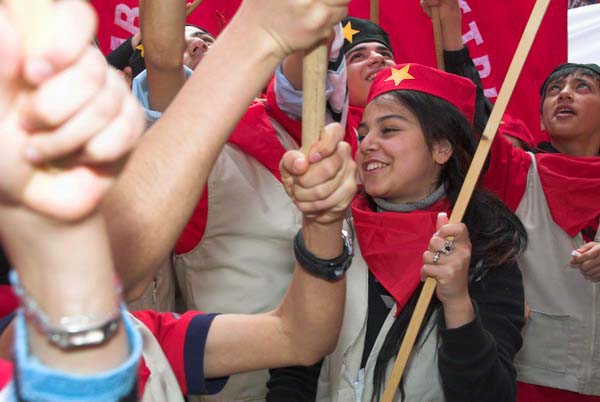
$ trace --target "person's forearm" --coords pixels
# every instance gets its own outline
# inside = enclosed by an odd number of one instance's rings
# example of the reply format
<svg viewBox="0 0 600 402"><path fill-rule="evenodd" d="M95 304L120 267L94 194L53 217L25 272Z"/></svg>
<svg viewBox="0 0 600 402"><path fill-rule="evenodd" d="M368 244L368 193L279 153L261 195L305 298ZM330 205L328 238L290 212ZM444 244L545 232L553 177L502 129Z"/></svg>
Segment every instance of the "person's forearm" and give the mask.
<svg viewBox="0 0 600 402"><path fill-rule="evenodd" d="M183 53L185 49L185 2L182 0L146 0L144 4L142 24L142 37L145 53L145 60L147 65L152 65L160 69L168 69L181 68L183 59Z"/></svg>
<svg viewBox="0 0 600 402"><path fill-rule="evenodd" d="M146 134L104 206L117 269L122 276L124 284L131 287L131 297L135 298L161 262L169 253L197 203L210 171L220 151L251 101L270 77L283 55L277 53L273 44L265 40L256 29L249 29L243 22L249 11L247 7L236 15L162 117Z"/></svg>
<svg viewBox="0 0 600 402"><path fill-rule="evenodd" d="M294 345L293 349L304 355L303 359L308 359L305 364L313 364L325 355L333 351L336 345L343 317L346 282L344 277L336 282L329 282L321 278L317 279L297 263L292 282L279 311L282 318L284 331L290 334ZM313 223L308 225L305 220L302 231L306 248L319 259L330 259L338 257L343 252L343 244L341 236L342 223L325 226Z"/></svg>
<svg viewBox="0 0 600 402"><path fill-rule="evenodd" d="M82 316L111 317L119 304L112 261L102 218L97 214L77 223L60 223L37 215L23 209L12 208L2 212L2 232L3 244L18 272L21 286L47 316L52 324L56 325L62 317ZM127 359L129 351L122 324L110 341L97 347L67 352L49 344L46 336L36 329L32 321L27 320L30 346L33 353L47 366L69 372L82 373L100 372L116 367Z"/></svg>
<svg viewBox="0 0 600 402"><path fill-rule="evenodd" d="M143 42L147 72L149 103L152 110L164 111L177 94L185 82L185 74L183 68L183 54L185 50L185 3L181 0L146 0L144 3L142 25Z"/></svg>
<svg viewBox="0 0 600 402"><path fill-rule="evenodd" d="M446 51L454 51L459 50L463 47L462 36L462 24L460 8L456 7L456 9L448 10L441 16L441 20L443 44L443 49Z"/></svg>

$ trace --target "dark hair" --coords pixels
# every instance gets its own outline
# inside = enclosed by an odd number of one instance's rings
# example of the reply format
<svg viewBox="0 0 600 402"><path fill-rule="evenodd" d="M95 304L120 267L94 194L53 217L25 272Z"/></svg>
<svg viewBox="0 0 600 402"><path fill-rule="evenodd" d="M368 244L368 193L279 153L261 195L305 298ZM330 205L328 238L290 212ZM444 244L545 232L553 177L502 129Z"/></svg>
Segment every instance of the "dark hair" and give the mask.
<svg viewBox="0 0 600 402"><path fill-rule="evenodd" d="M430 148L437 142L446 140L452 145L453 151L451 157L442 170L438 185L445 185L447 196L453 207L456 201L476 148L476 141L472 126L457 108L445 100L422 92L400 90L390 92L393 96L413 113L419 121L427 144ZM527 239L525 229L517 217L495 196L477 187L472 197L463 220L469 231L471 239L477 239L473 242L469 274L469 283L483 277L490 269L515 261L525 247ZM372 400L379 399L385 379L387 363L396 356L415 308L421 286L419 286L395 320L383 344L376 363L373 380L374 388ZM435 296L426 313L425 322L429 321L434 311L439 307L440 303ZM400 389L402 398L405 397L402 383ZM423 330L424 325L419 332L419 338Z"/></svg>
<svg viewBox="0 0 600 402"><path fill-rule="evenodd" d="M571 75L578 74L584 75L595 79L600 82L600 67L595 64L585 64L565 63L556 67L545 80L540 90L541 100L540 107L540 111L542 111L547 91L549 85L566 77Z"/></svg>

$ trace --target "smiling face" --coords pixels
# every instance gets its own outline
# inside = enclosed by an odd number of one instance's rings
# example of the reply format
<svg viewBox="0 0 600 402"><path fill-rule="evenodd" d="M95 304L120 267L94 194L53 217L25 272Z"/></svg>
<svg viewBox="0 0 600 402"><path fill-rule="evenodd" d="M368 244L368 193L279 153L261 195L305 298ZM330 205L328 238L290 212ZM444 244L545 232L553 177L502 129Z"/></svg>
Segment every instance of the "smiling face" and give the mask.
<svg viewBox="0 0 600 402"><path fill-rule="evenodd" d="M544 99L542 104L541 129L547 131L553 144L562 144L570 142L578 142L589 143L596 154L600 147L600 82L592 76L576 72L551 82L547 86Z"/></svg>
<svg viewBox="0 0 600 402"><path fill-rule="evenodd" d="M434 144L430 148L427 143L421 126L416 116L403 104L391 94L387 93L376 98L367 105L358 132L360 144L356 159L360 179L367 193L372 197L383 198L396 203L405 203L414 202L425 198L437 188L441 170L452 154L451 146Z"/></svg>
<svg viewBox="0 0 600 402"><path fill-rule="evenodd" d="M392 52L385 46L378 42L364 42L352 48L346 55L347 73L349 92L349 101L351 105L365 107L369 91L373 80L376 75L381 69L395 65Z"/></svg>
<svg viewBox="0 0 600 402"><path fill-rule="evenodd" d="M183 58L183 63L185 65L193 70L200 62L208 50L213 44L215 40L213 36L206 32L196 27L187 25L185 28L185 33L186 47Z"/></svg>

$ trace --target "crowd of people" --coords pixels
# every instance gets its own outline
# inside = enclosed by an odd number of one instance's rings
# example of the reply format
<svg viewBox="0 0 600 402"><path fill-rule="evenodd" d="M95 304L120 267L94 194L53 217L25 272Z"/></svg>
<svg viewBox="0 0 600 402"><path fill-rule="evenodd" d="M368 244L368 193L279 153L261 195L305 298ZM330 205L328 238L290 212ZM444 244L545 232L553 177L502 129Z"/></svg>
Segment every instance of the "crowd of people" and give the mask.
<svg viewBox="0 0 600 402"><path fill-rule="evenodd" d="M395 53L387 33L373 22L347 16L347 0L274 1L243 0L232 22L216 37L202 27L186 24L186 0L144 0L140 5L141 30L105 58L93 44L95 18L91 6L79 1L53 3L46 17L49 40L33 49L11 5L0 3L0 233L2 253L0 299L0 401L339 401L380 401L426 277L438 283L394 400L406 402L583 402L600 401L600 66L564 63L541 79L540 122L550 141L535 143L534 129L506 114L462 223L449 225L449 219L493 106L484 94L478 72L462 39L459 0L420 0L425 13L438 6L446 71L414 63ZM327 41L326 125L305 155L302 151L302 59L308 48Z"/></svg>

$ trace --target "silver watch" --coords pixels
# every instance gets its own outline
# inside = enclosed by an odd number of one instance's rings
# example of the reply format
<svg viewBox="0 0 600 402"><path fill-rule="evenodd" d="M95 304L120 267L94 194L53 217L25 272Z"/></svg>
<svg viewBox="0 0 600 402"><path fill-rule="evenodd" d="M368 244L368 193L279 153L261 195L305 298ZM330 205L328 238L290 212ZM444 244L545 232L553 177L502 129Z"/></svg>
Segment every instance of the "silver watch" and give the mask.
<svg viewBox="0 0 600 402"><path fill-rule="evenodd" d="M117 305L114 311L108 315L84 315L66 316L60 318L58 324L53 324L47 314L41 310L38 304L20 285L16 272L14 270L10 272L10 278L14 292L20 299L26 318L32 322L38 331L45 335L51 343L64 350L98 345L106 342L113 337L117 330L122 317L122 307ZM120 299L120 287L118 287L117 292Z"/></svg>

